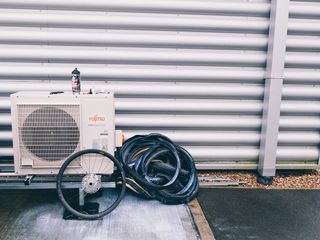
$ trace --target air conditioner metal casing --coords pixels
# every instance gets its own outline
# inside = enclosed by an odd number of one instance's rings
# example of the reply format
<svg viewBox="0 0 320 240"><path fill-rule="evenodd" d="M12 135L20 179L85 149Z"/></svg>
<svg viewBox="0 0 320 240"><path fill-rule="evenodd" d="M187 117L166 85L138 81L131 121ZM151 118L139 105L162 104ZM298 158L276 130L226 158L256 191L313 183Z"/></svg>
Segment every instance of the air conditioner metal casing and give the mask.
<svg viewBox="0 0 320 240"><path fill-rule="evenodd" d="M15 173L19 175L46 174L44 175L57 174L61 166L68 156L76 152L85 149L101 149L114 155L115 145L114 97L112 93L105 93L90 95L72 95L71 93L53 94L51 96L49 92L18 92L10 96L11 100L12 127L14 154L14 161ZM70 171L70 173L79 173L83 171L80 161ZM113 163L110 161L103 173L113 173Z"/></svg>

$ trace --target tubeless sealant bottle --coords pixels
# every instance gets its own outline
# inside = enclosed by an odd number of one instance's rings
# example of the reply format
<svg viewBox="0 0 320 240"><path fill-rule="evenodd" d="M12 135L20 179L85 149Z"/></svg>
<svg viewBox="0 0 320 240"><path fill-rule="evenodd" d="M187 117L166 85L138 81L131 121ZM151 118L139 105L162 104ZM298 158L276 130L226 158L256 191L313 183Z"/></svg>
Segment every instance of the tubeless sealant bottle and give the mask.
<svg viewBox="0 0 320 240"><path fill-rule="evenodd" d="M72 90L73 94L80 94L81 90L80 83L80 72L76 67L72 72Z"/></svg>

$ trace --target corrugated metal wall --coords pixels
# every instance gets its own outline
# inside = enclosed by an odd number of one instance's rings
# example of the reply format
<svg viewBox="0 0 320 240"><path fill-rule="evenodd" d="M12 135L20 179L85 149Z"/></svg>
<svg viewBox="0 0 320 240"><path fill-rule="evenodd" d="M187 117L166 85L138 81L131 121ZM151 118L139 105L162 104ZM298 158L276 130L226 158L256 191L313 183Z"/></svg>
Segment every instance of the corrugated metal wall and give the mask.
<svg viewBox="0 0 320 240"><path fill-rule="evenodd" d="M127 138L137 133L162 132L187 148L196 159L199 168L256 168L258 160L264 77L269 20L270 2L263 0L246 1L236 0L232 1L138 0L102 1L48 0L0 1L0 156L2 162L12 161L11 124L8 94L20 90L71 90L70 72L77 66L81 72L83 89L93 88L114 91L116 95L116 129L123 129ZM302 163L299 168L314 167L318 160L319 129L320 95L318 88L320 59L318 54L320 47L318 35L320 34L320 3L292 2L290 10L288 49L280 126L278 157L278 167L290 168Z"/></svg>
<svg viewBox="0 0 320 240"><path fill-rule="evenodd" d="M291 1L289 11L288 33L287 44L287 53L285 59L285 75L283 91L280 126L279 139L283 136L290 136L289 142L279 142L279 149L286 147L291 152L296 154L289 160L279 156L278 164L283 164L287 163L292 166L296 164L310 165L318 163L319 155L319 147L320 137L319 133L320 123L320 101L320 90L319 86L320 80L320 74L319 70L320 64L320 1ZM291 91L290 95L286 94Z"/></svg>

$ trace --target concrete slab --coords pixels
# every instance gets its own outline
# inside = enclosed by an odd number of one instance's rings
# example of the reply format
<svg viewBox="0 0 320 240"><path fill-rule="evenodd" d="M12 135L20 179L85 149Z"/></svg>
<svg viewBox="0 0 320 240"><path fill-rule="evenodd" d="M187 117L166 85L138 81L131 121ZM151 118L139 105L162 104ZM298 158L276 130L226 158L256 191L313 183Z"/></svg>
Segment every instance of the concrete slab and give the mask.
<svg viewBox="0 0 320 240"><path fill-rule="evenodd" d="M212 230L214 235L217 240L246 240L250 239L269 240L320 240L320 190L277 190L247 189L208 188L199 190L198 200Z"/></svg>
<svg viewBox="0 0 320 240"><path fill-rule="evenodd" d="M127 193L125 197L117 209L102 219L95 221L80 221L70 220L66 221L62 219L62 215L63 209L58 200L55 190L2 190L0 193L0 239L13 240L40 240L47 239L64 240L89 239L136 240L153 239L166 240L170 239L175 240L196 240L198 238L189 209L187 205L179 205L173 206L164 205L156 201L149 201L141 199L131 194Z"/></svg>

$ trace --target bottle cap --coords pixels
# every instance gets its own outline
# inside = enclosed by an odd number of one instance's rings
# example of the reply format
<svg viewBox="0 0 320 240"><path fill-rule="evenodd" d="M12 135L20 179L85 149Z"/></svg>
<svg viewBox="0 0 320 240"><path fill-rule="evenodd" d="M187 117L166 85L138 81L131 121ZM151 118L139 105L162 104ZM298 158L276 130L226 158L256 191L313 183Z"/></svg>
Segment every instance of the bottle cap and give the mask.
<svg viewBox="0 0 320 240"><path fill-rule="evenodd" d="M76 67L72 72L72 74L80 74L80 72Z"/></svg>

